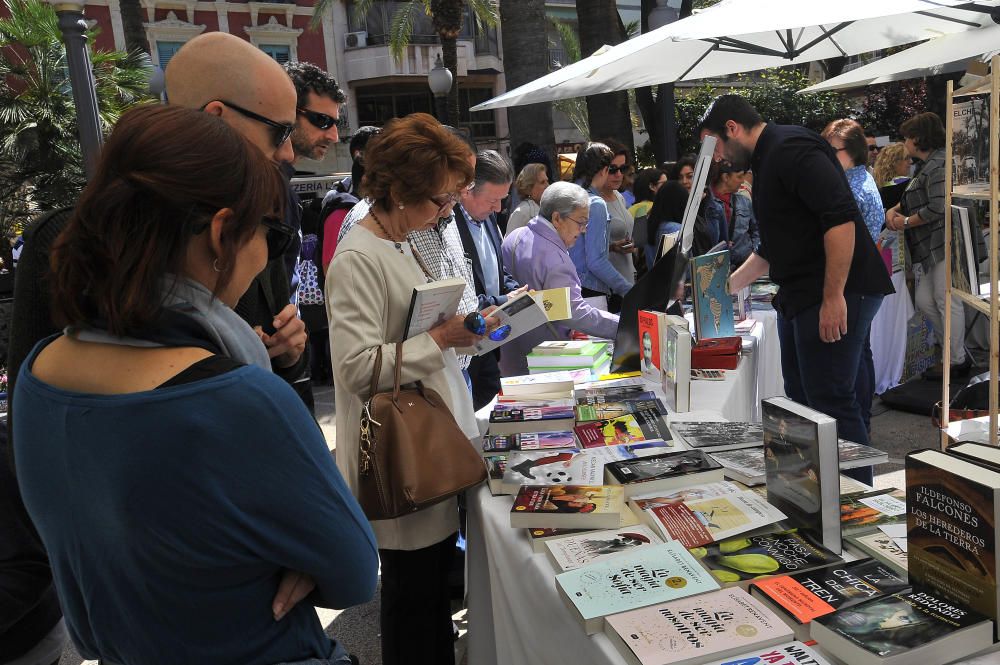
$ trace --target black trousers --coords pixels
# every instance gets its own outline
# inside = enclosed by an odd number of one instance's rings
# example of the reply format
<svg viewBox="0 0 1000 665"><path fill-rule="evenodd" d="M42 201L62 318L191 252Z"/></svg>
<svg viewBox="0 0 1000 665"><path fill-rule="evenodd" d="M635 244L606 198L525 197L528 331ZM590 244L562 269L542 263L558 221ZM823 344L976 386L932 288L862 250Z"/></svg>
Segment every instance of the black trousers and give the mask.
<svg viewBox="0 0 1000 665"><path fill-rule="evenodd" d="M478 410L489 403L500 391L500 372L498 364L498 357L496 353L487 353L481 356L472 357L468 370L471 384L474 409Z"/></svg>
<svg viewBox="0 0 1000 665"><path fill-rule="evenodd" d="M379 550L381 565L381 607L380 611L382 658L383 665L454 665L454 637L448 585L448 576L455 550L456 534L452 534L440 542L420 550Z"/></svg>

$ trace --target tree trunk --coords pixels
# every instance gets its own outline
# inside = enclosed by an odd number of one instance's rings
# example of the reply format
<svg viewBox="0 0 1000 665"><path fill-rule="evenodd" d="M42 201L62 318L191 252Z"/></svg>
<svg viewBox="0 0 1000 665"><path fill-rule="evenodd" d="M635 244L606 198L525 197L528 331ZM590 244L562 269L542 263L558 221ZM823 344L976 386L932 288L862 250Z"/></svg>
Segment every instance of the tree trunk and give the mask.
<svg viewBox="0 0 1000 665"><path fill-rule="evenodd" d="M458 85L457 50L457 39L452 38L450 39L442 39L442 58L444 66L452 73L453 81L447 96L446 109L446 123L457 129L460 125L460 115Z"/></svg>
<svg viewBox="0 0 1000 665"><path fill-rule="evenodd" d="M457 57L457 39L461 31L464 5L464 0L431 0L432 23L439 37L442 47L442 57L444 66L452 72L453 83L448 95L447 104L447 124L457 128L460 124Z"/></svg>
<svg viewBox="0 0 1000 665"><path fill-rule="evenodd" d="M615 0L577 0L576 4L582 57L588 57L605 44L615 45L625 40ZM625 91L588 96L586 99L589 123L592 135L591 140L607 138L618 140L631 150L634 142L627 95Z"/></svg>
<svg viewBox="0 0 1000 665"><path fill-rule="evenodd" d="M139 0L119 0L127 52L141 51L150 54L150 49L143 25L143 11Z"/></svg>
<svg viewBox="0 0 1000 665"><path fill-rule="evenodd" d="M546 75L549 69L545 8L544 0L503 0L499 6L502 29L502 42L504 57L504 73L507 91ZM543 149L549 157L551 164L555 165L555 142L551 102L507 108L511 149L515 148L525 142L531 143Z"/></svg>

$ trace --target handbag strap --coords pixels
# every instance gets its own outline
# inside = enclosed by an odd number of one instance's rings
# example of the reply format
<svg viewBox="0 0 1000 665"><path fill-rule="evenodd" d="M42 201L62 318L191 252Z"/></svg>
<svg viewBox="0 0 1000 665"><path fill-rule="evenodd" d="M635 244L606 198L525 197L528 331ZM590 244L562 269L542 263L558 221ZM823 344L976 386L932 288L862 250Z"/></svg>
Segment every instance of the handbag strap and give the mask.
<svg viewBox="0 0 1000 665"><path fill-rule="evenodd" d="M401 377L401 370L403 350L403 342L401 341L396 343L396 361L394 371L393 400L397 400L400 391ZM377 392L378 381L380 376L382 363L382 346L378 345L376 352L375 361L370 386L370 395L369 400L375 396Z"/></svg>
<svg viewBox="0 0 1000 665"><path fill-rule="evenodd" d="M394 372L394 378L393 401L395 402L398 398L400 390L403 347L403 342L401 341L396 343L396 360Z"/></svg>
<svg viewBox="0 0 1000 665"><path fill-rule="evenodd" d="M380 375L382 362L382 348L380 344L376 351L375 362L370 385L370 391L369 400L373 398L377 391L378 380Z"/></svg>

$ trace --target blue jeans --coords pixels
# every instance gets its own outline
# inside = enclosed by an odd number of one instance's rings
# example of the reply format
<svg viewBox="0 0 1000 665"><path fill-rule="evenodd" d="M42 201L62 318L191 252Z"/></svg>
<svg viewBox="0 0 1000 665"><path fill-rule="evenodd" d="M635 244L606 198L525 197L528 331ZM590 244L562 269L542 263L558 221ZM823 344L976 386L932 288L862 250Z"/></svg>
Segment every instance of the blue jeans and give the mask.
<svg viewBox="0 0 1000 665"><path fill-rule="evenodd" d="M869 333L866 337L860 360L856 382L856 394L861 410L862 419L864 423L866 431L870 431L871 410L876 382L873 358Z"/></svg>
<svg viewBox="0 0 1000 665"><path fill-rule="evenodd" d="M882 301L882 296L867 296L846 293L848 332L838 342L828 343L822 342L819 336L819 304L802 310L790 320L778 314L777 323L786 396L823 413L837 420L839 437L866 445L870 442L857 393L858 376L872 321ZM871 477L870 466L845 474L863 480Z"/></svg>

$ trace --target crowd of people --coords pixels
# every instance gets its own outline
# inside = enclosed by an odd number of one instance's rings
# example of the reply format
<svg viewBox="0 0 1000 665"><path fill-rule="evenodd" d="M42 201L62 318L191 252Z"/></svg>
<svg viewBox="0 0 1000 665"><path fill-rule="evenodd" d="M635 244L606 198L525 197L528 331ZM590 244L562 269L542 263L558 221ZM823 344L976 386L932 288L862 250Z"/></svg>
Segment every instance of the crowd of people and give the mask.
<svg viewBox="0 0 1000 665"><path fill-rule="evenodd" d="M73 208L40 217L27 232L18 272L11 346L10 464L0 464L0 518L10 537L1 547L0 663L56 663L67 635L84 658L125 665L167 663L358 663L341 643L325 635L312 606L342 608L370 600L381 572L381 660L387 664L452 663L454 638L448 584L461 524L456 498L394 519L368 520L357 501L362 415L373 392L392 388L394 375L436 391L467 438L479 436L475 414L499 392L500 376L526 373L527 355L536 344L578 333L613 339L624 296L657 259L659 239L680 229L689 196L698 197L693 253L729 249L734 293L765 273L781 287L775 300L786 394L837 419L841 437L867 444L874 382L869 328L884 296L894 291L875 242L884 232L903 232L918 275L917 302L939 332L943 307L943 127L934 114L921 114L899 128L905 142L879 150L854 120L836 119L821 133L766 122L741 96L723 95L705 112L700 131L719 139L705 191L693 191L694 158L636 172L631 151L615 140L589 141L577 153L572 182L557 181L544 151L528 147L509 159L422 113L358 131L351 141L352 175L305 215L288 183L296 157L322 158L336 140L344 94L332 77L307 63L281 66L245 41L217 31L193 39L177 52L165 72L169 105L142 105L124 114L107 141L94 176ZM494 352L471 357L461 352L482 338L465 323L477 311L494 327L493 310L526 290L569 289L571 318L540 327ZM407 338L405 327L414 287L450 277L465 281L457 313L426 332ZM325 371L336 387L336 461L313 418L312 384ZM968 366L959 344L952 351L953 372ZM921 163L911 181L909 157Z"/></svg>

